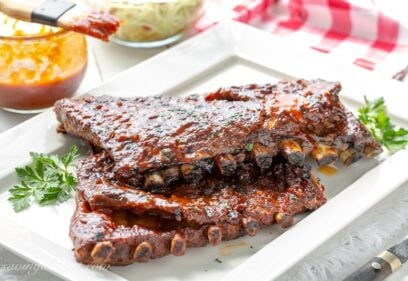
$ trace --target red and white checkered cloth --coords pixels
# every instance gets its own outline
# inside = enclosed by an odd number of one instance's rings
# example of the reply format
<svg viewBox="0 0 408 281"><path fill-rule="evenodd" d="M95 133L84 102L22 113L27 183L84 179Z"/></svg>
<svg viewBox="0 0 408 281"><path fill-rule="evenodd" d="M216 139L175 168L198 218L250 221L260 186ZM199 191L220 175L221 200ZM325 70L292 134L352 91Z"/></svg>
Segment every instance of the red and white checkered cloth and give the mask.
<svg viewBox="0 0 408 281"><path fill-rule="evenodd" d="M402 0L313 0L208 0L204 16L196 25L197 31L202 31L222 20L228 18L251 24L285 38L298 46L307 46L324 53L336 55L344 62L352 63L367 69L381 71L391 76L408 65L408 21L404 23L397 20L398 11L408 13L408 0ZM395 10L390 14L390 7Z"/></svg>

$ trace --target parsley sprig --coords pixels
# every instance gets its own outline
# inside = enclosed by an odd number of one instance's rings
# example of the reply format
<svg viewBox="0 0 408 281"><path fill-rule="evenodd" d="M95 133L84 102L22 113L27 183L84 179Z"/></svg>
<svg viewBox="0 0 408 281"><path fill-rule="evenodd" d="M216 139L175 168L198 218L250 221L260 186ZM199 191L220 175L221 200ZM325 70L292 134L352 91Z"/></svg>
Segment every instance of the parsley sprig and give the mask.
<svg viewBox="0 0 408 281"><path fill-rule="evenodd" d="M15 211L19 212L30 207L31 203L35 200L40 206L50 205L68 200L75 189L77 184L77 180L71 172L78 154L78 147L72 146L66 155L61 156L53 155L49 156L37 153L30 153L31 157L33 161L31 165L15 169L20 183L9 190L11 196L7 199L11 202Z"/></svg>
<svg viewBox="0 0 408 281"><path fill-rule="evenodd" d="M363 124L365 124L369 131L371 132L375 139L388 149L391 153L395 153L397 151L405 148L408 144L408 130L401 128L397 128L391 121L388 115L386 106L385 101L383 97L377 99L373 101L369 101L365 96L365 105L358 110L359 114L358 118L360 119Z"/></svg>

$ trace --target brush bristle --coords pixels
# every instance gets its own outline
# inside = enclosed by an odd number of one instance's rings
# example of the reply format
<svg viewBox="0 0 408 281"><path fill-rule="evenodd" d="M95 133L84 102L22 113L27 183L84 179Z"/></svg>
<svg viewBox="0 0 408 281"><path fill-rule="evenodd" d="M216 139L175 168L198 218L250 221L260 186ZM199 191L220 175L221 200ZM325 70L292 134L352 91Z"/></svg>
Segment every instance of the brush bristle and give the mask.
<svg viewBox="0 0 408 281"><path fill-rule="evenodd" d="M120 20L114 16L108 13L88 10L78 6L75 6L61 17L58 21L58 26L59 26L65 29L84 34L104 41L108 41L109 37L115 33L118 29L120 25Z"/></svg>

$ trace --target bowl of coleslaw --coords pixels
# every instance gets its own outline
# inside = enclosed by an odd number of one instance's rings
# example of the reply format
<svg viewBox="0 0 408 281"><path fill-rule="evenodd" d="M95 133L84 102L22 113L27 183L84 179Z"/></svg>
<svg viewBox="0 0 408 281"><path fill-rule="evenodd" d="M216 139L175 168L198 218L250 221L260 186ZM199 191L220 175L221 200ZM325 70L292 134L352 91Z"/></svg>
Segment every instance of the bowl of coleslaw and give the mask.
<svg viewBox="0 0 408 281"><path fill-rule="evenodd" d="M158 47L173 43L181 39L185 33L194 23L200 15L204 0L83 0L93 9L108 12L117 17L122 21L121 26L116 34L111 38L113 42L130 47L147 48Z"/></svg>

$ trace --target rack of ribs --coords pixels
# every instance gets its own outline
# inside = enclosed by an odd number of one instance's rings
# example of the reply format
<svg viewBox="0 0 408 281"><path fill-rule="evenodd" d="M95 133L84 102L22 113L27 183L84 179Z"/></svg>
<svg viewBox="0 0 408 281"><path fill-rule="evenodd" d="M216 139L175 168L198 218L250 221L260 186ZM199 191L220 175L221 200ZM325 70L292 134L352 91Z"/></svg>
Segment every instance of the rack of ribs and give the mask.
<svg viewBox="0 0 408 281"><path fill-rule="evenodd" d="M261 171L268 170L280 156L286 158L289 164L302 166L307 155L315 159L319 165L327 165L339 158L346 165L350 165L364 156L371 158L381 153L382 149L356 117L343 106L338 95L341 88L339 83L320 80L300 80L295 82L283 81L273 85L249 85L238 87L223 88L204 95L193 95L185 97L166 97L162 96L126 98L116 98L108 96L60 100L54 109L61 124L60 130L85 139L97 147L107 151L114 162L113 170L114 176L118 181L157 193L166 193L173 187L182 183L199 185L210 175L218 175L234 178L247 161L254 163Z"/></svg>
<svg viewBox="0 0 408 281"><path fill-rule="evenodd" d="M291 226L293 215L309 210L314 210L326 202L323 192L324 188L316 178L310 174L310 169L305 166L292 166L282 157L276 159L273 166L265 173L255 175L251 181L226 179L222 177L209 179L205 187L175 187L173 195L167 196L160 195L122 185L113 176L114 163L106 151L82 160L79 164L77 173L78 179L77 208L71 222L70 235L73 241L75 254L78 261L87 264L102 264L125 265L134 262L143 262L169 254L177 256L183 255L188 247L200 247L208 245L216 245L223 240L232 240L244 235L256 235L259 230L276 222L283 227Z"/></svg>
<svg viewBox="0 0 408 281"><path fill-rule="evenodd" d="M182 97L151 97L117 98L108 96L63 100L56 103L55 111L61 124L59 130L79 137L89 142L98 152L80 161L78 168L77 208L71 221L70 234L73 241L76 260L86 264L101 264L124 265L134 262L143 262L170 254L177 256L183 255L188 247L199 247L213 245L245 235L255 236L261 228L277 223L284 229L292 224L294 215L317 208L326 202L324 188L318 179L312 175L305 159L309 154L320 165L327 165L338 159L348 166L364 156L373 157L382 152L381 147L354 115L343 106L339 99L340 84L321 80L300 80L295 82L283 81L273 84L222 88L207 94Z"/></svg>

